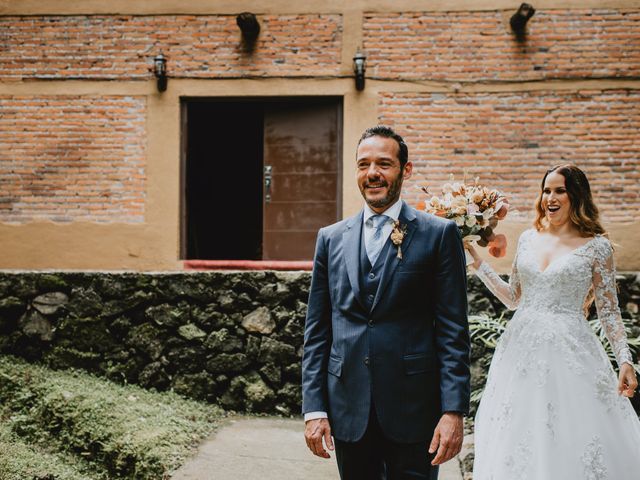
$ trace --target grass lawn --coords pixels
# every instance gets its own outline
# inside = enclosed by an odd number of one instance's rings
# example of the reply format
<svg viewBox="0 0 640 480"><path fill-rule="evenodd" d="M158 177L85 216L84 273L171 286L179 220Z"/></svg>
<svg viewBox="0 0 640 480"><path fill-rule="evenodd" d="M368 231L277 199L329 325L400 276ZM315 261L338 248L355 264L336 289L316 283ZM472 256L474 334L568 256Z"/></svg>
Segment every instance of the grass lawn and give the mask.
<svg viewBox="0 0 640 480"><path fill-rule="evenodd" d="M39 480L166 479L190 454L199 441L213 431L224 412L218 407L185 399L173 393L159 393L132 386L123 386L76 371L55 371L9 356L0 356L0 480Z"/></svg>

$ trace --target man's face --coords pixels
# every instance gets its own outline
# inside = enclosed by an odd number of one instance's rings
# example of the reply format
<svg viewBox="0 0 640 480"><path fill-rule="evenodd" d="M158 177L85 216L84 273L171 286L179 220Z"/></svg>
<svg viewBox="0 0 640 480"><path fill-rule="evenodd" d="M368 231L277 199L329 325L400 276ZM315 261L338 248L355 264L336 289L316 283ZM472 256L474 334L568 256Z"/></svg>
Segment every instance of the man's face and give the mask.
<svg viewBox="0 0 640 480"><path fill-rule="evenodd" d="M398 158L399 146L395 139L378 136L373 136L362 141L357 150L357 165L356 178L360 191L370 208L377 213L382 213L399 198L403 180L411 176L412 164L408 161L402 169Z"/></svg>

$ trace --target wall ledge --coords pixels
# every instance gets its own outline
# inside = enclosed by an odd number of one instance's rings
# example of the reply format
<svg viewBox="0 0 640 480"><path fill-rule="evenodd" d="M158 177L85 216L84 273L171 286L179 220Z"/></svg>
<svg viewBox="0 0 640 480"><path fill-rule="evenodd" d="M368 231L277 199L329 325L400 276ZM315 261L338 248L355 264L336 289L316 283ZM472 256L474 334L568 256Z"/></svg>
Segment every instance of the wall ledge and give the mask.
<svg viewBox="0 0 640 480"><path fill-rule="evenodd" d="M278 261L236 260L186 260L183 267L188 270L269 270L292 271L302 270L303 271L312 271L313 261Z"/></svg>

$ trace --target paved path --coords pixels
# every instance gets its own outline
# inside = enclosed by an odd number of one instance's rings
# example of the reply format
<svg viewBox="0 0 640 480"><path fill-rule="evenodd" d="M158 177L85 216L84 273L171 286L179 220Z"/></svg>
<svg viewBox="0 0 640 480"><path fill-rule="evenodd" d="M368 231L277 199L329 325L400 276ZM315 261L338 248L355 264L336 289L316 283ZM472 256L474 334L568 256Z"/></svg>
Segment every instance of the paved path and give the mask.
<svg viewBox="0 0 640 480"><path fill-rule="evenodd" d="M233 417L210 438L201 445L197 454L172 476L172 480L336 480L339 478L334 458L326 460L313 456L308 450L303 438L303 426L301 420L266 417ZM462 480L456 458L441 467L439 480Z"/></svg>

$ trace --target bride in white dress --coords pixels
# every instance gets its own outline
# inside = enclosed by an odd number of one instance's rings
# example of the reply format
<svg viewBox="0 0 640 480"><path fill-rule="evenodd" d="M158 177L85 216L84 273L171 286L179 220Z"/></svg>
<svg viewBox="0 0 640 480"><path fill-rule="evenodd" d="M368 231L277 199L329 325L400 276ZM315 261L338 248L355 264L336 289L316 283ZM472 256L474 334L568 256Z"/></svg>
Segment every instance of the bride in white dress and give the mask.
<svg viewBox="0 0 640 480"><path fill-rule="evenodd" d="M586 176L575 166L552 167L545 175L536 207L537 213L536 228L525 231L520 237L509 283L504 282L478 255L472 245L467 247L473 257L477 275L508 308L517 310L497 345L475 421L475 443L474 480L638 480L640 476L640 422L627 397L633 397L637 382L617 301L612 247L599 222ZM584 308L594 296L599 319L614 350L620 371L617 377L601 344L585 319Z"/></svg>

